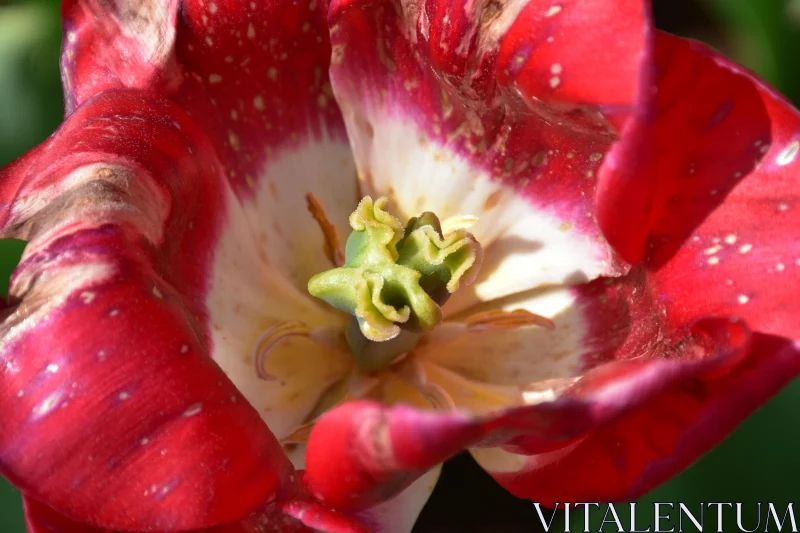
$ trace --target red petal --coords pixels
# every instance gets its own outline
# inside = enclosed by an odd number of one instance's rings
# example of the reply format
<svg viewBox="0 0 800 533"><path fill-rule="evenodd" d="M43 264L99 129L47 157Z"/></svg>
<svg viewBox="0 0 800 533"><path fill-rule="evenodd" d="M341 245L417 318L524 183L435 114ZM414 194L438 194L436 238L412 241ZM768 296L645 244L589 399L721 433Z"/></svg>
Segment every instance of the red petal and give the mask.
<svg viewBox="0 0 800 533"><path fill-rule="evenodd" d="M785 200L788 182L784 177L791 167L780 167L774 163L777 156L791 144L796 113L789 105L753 77L703 45L658 33L656 44L657 94L654 109L643 108L638 120L615 148L602 170L597 196L599 220L608 239L629 262L637 262L645 256L645 246L649 243L649 261L661 265L677 250L704 219L718 207L732 205L732 200L746 192L741 188L758 187L755 182L776 183L774 192L783 192L774 201ZM775 147L763 165L758 165L770 143ZM769 215L777 214L777 205L770 205ZM764 216L748 206L753 218ZM737 229L738 222L722 231Z"/></svg>
<svg viewBox="0 0 800 533"><path fill-rule="evenodd" d="M800 290L800 240L797 233L800 226L800 113L771 89L703 46L665 36L658 41L662 56L670 56L679 73L667 79L670 84L681 81L678 77L687 64L716 76L719 85L709 86L703 94L720 95L721 102L736 102L723 119L720 113L711 117L720 122L689 149L685 146L674 155L680 164L696 163L697 173L694 178L678 177L671 211L663 212L649 239L657 245L650 260L654 264L653 287L660 294L671 324L681 325L706 315L730 315L744 318L755 331L800 340L800 315L795 296ZM688 134L681 131L673 134L687 139ZM736 91L728 100L726 91Z"/></svg>
<svg viewBox="0 0 800 533"><path fill-rule="evenodd" d="M437 169L425 156L430 152L469 169L461 179L477 183L484 174L530 201L530 210L540 212L549 220L557 220L555 233L563 237L574 229L580 242L589 244L587 277L620 272L624 267L616 265L594 219L595 173L620 128L634 112L643 77L647 77L650 29L646 3L638 0L618 0L607 2L468 2L457 0L433 0L405 3L402 10L389 1L341 0L331 2L330 17L333 52L331 76L337 98L343 109L364 190L373 194L387 194L406 209L425 202L428 195L442 195L456 171L446 165L442 175L414 176ZM412 161L407 174L389 180L385 161ZM479 216L491 210L501 194L469 207ZM575 269L568 263L550 283L560 282ZM466 196L475 183L464 183L449 195ZM551 248L570 249L571 242L560 242ZM567 282L573 283L584 274L580 271ZM406 139L420 137L419 146Z"/></svg>
<svg viewBox="0 0 800 533"><path fill-rule="evenodd" d="M175 26L179 0L164 0L153 2L146 0L109 1L95 0L66 0L62 7L64 38L61 65L68 114L88 99L104 90L114 88L127 88L167 90L179 83L181 75L174 59Z"/></svg>
<svg viewBox="0 0 800 533"><path fill-rule="evenodd" d="M191 120L173 105L141 91L109 91L80 107L50 140L1 176L0 203L12 206L2 214L2 235L30 240L24 258L12 280L10 304L0 328L0 358L4 363L0 391L0 458L3 474L30 495L71 519L105 528L167 531L200 528L239 519L273 498L291 470L281 448L257 414L209 357L209 336L205 298L213 248L233 201L213 151Z"/></svg>
<svg viewBox="0 0 800 533"><path fill-rule="evenodd" d="M23 504L27 529L27 533L105 533L107 530L98 529L89 527L84 524L77 523L68 519L47 506L26 496L23 500Z"/></svg>
<svg viewBox="0 0 800 533"><path fill-rule="evenodd" d="M756 335L751 356L732 372L716 380L689 379L608 425L601 427L562 452L518 457L517 471L489 472L511 492L518 496L546 503L582 501L621 501L635 499L690 465L710 449L717 445L745 418L764 403L800 371L800 346L772 337Z"/></svg>
<svg viewBox="0 0 800 533"><path fill-rule="evenodd" d="M279 149L301 146L305 141L334 139L347 148L347 139L327 76L331 53L324 2L245 1L237 2L194 0L149 2L145 0L106 2L99 0L68 0L64 5L65 44L62 59L68 111L107 88L137 88L154 90L180 104L208 133L238 195L252 196L254 187L267 173L267 167ZM342 181L352 181L352 169L341 175Z"/></svg>
<svg viewBox="0 0 800 533"><path fill-rule="evenodd" d="M283 150L301 147L312 141L322 142L332 139L342 146L340 157L350 158L349 147L338 107L334 100L327 74L331 55L325 1L290 2L279 0L252 2L189 0L184 3L181 24L177 31L176 53L180 64L187 74L174 100L196 120L211 138L237 194L248 199L258 193L257 184L267 177L275 178L270 168ZM302 205L304 193L311 190L315 178L304 174L324 173L325 169L310 169L293 176L279 176L279 179L308 181L309 187L298 195ZM342 187L353 186L352 167L337 178ZM353 209L356 200L353 192Z"/></svg>

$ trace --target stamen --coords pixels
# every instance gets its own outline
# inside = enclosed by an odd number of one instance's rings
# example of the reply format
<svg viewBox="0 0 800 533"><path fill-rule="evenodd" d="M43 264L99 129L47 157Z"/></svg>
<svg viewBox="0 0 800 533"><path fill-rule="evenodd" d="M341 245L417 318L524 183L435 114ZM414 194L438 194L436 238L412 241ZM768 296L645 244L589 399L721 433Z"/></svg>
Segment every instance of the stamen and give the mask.
<svg viewBox="0 0 800 533"><path fill-rule="evenodd" d="M297 426L291 433L279 441L281 445L298 444L303 444L307 442L316 423L316 419L312 421Z"/></svg>
<svg viewBox="0 0 800 533"><path fill-rule="evenodd" d="M348 378L347 387L347 392L338 399L334 401L330 401L330 393L336 393L335 389L338 389L338 384L331 387L321 398L317 405L311 412L308 421L298 426L288 435L278 441L283 445L302 444L308 441L314 426L324 412L341 405L346 402L366 397L381 381L376 378L362 375L364 374L354 373Z"/></svg>
<svg viewBox="0 0 800 533"><path fill-rule="evenodd" d="M550 319L523 309L516 309L511 311L493 310L477 313L468 317L465 321L465 325L470 329L488 328L500 330L507 330L531 326L538 326L553 330L555 329L555 323Z"/></svg>
<svg viewBox="0 0 800 533"><path fill-rule="evenodd" d="M458 215L450 217L441 222L441 229L444 236L446 237L450 234L458 230L466 230L475 225L478 221L478 217L466 214L464 215Z"/></svg>
<svg viewBox="0 0 800 533"><path fill-rule="evenodd" d="M443 387L435 383L426 383L417 387L422 397L432 405L435 409L443 411L452 411L456 410L456 406L451 396L447 393Z"/></svg>
<svg viewBox="0 0 800 533"><path fill-rule="evenodd" d="M270 381L277 379L265 371L265 365L268 356L273 349L284 340L289 337L296 336L309 337L311 330L306 325L298 321L284 321L276 324L265 331L257 341L255 350L254 359L255 369L259 378Z"/></svg>
<svg viewBox="0 0 800 533"><path fill-rule="evenodd" d="M336 268L344 265L345 261L345 256L340 237L336 228L329 220L321 203L314 194L309 192L305 195L308 210L312 216L317 222L322 230L325 242L324 247L324 251L326 256Z"/></svg>
<svg viewBox="0 0 800 533"><path fill-rule="evenodd" d="M446 411L452 411L456 409L455 402L446 390L439 385L428 381L427 376L423 367L416 358L410 358L405 360L395 368L400 378L408 384L417 389L420 395L436 409Z"/></svg>

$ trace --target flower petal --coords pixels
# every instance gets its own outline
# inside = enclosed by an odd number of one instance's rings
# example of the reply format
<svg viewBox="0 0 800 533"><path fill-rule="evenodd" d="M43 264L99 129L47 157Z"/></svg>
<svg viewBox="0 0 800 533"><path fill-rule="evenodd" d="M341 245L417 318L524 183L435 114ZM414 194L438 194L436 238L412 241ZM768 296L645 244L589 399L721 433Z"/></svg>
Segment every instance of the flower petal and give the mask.
<svg viewBox="0 0 800 533"><path fill-rule="evenodd" d="M639 91L640 69L647 58L649 26L644 2L634 0L594 3L524 1L502 2L427 1L402 3L396 10L391 2L333 1L330 8L332 55L331 78L354 149L363 193L389 196L402 218L430 209L443 219L479 218L471 230L487 250L481 279L447 304L453 312L478 302L546 284L576 282L622 271L601 236L593 214L594 175L602 158L631 113Z"/></svg>
<svg viewBox="0 0 800 533"><path fill-rule="evenodd" d="M173 100L186 110L210 136L237 196L242 202L260 254L303 293L310 276L332 267L324 252L323 233L306 207L306 193L314 193L343 238L349 234L348 218L358 200L353 160L338 107L334 101L327 75L331 54L325 10L326 2L316 0L251 2L187 0L176 38L176 57L187 74Z"/></svg>
<svg viewBox="0 0 800 533"><path fill-rule="evenodd" d="M347 218L358 200L352 157L338 108L333 98L327 74L331 53L324 2L238 2L191 0L180 3L181 15L177 16L178 2L71 0L65 6L66 43L62 60L69 110L103 89L114 87L147 88L160 92L189 113L208 134L235 193L242 201L261 255L304 292L307 279L330 266L324 255L322 233L306 208L306 193L312 192L319 198L331 221L346 236L348 231Z"/></svg>
<svg viewBox="0 0 800 533"><path fill-rule="evenodd" d="M553 401L497 412L485 417L420 411L404 406L386 407L368 402L352 402L325 415L316 426L308 445L306 480L313 494L330 505L355 509L391 497L423 472L465 448L490 448L501 445L503 449L474 451L476 458L513 493L540 501L591 501L633 498L680 470L720 440L800 369L795 345L759 335L751 352L751 335L744 324L726 319L706 319L696 324L691 336L655 357L606 364L590 371ZM560 466L575 461L575 476L565 475Z"/></svg>
<svg viewBox="0 0 800 533"><path fill-rule="evenodd" d="M717 445L745 418L764 403L800 371L800 346L772 337L756 335L752 355L732 373L720 379L708 381L688 381L682 386L667 391L655 400L607 425L597 429L570 446L547 453L532 455L520 455L499 449L472 451L479 463L513 494L552 505L557 501L623 501L637 498L690 465L710 449Z"/></svg>
<svg viewBox="0 0 800 533"><path fill-rule="evenodd" d="M441 471L441 467L435 467L413 482L410 486L393 498L356 514L358 518L368 526L370 533L410 533L422 509L428 500L436 485Z"/></svg>
<svg viewBox="0 0 800 533"><path fill-rule="evenodd" d="M470 379L497 385L519 385L553 379L570 378L580 374L584 367L583 360L594 349L587 341L590 316L586 313L584 299L568 288L560 287L525 293L507 298L493 304L494 308L506 311L523 310L552 319L554 325L552 329L536 325L510 328L496 328L490 325L470 324L469 318L454 317L425 337L414 352L415 356L448 368Z"/></svg>
<svg viewBox="0 0 800 533"><path fill-rule="evenodd" d="M716 208L731 206L741 215L745 214L737 199L756 183L775 182L776 178L785 184L792 165L778 165L778 156L792 145L797 114L786 102L739 67L702 44L659 33L656 40L657 96L652 109L644 109L635 124L616 146L601 171L597 197L599 219L605 235L628 262L637 262L646 257L655 266L663 264ZM772 215L777 214L777 202L791 199L778 197L768 211ZM764 215L748 206L753 217L763 219ZM788 193L785 185L774 192ZM771 145L773 153L764 156Z"/></svg>
<svg viewBox="0 0 800 533"><path fill-rule="evenodd" d="M23 505L27 529L27 533L104 533L104 530L90 527L70 520L47 506L37 501L27 497L23 497Z"/></svg>
<svg viewBox="0 0 800 533"><path fill-rule="evenodd" d="M256 413L209 357L209 325L205 298L219 233L235 202L207 140L185 113L149 92L123 90L105 92L77 109L56 135L1 175L0 203L10 206L3 211L0 235L30 240L12 281L8 308L3 311L0 327L0 357L4 363L0 399L0 460L4 474L26 493L73 520L104 528L169 531L200 528L239 519L277 496L293 471L280 447Z"/></svg>
<svg viewBox="0 0 800 533"><path fill-rule="evenodd" d="M61 68L65 91L67 115L91 97L107 89L128 88L167 91L180 82L180 73L174 58L175 27L179 0L152 2L145 0L66 0L63 5L64 44L61 61Z"/></svg>
<svg viewBox="0 0 800 533"><path fill-rule="evenodd" d="M673 193L685 208L671 208L651 231L650 240L659 244L652 253L654 290L661 294L669 322L678 326L707 315L731 315L744 318L754 330L795 340L800 339L800 315L794 297L800 287L800 240L796 237L800 219L800 114L771 89L705 47L667 36L659 38L660 55L669 55L679 71L690 68L716 72L717 84L709 87L721 102L735 102L725 117L713 116L721 123L704 134L706 149L699 154L679 152L676 158L687 163L697 156L697 184L691 185L684 178ZM702 204L714 211L694 214L690 209ZM676 83L677 73L662 83Z"/></svg>

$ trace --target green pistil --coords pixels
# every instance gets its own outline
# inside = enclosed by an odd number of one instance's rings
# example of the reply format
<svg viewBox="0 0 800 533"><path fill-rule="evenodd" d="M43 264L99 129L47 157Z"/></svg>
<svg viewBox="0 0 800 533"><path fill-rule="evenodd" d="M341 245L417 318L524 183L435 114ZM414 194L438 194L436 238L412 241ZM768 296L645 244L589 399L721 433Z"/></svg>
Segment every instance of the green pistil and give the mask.
<svg viewBox="0 0 800 533"><path fill-rule="evenodd" d="M309 293L354 316L353 326L346 335L352 352L362 367L371 370L382 368L413 347L421 334L432 330L442 319L441 307L462 282L471 283L480 266L481 248L474 236L460 228L444 237L438 217L428 212L410 220L404 229L399 220L384 210L388 198L382 197L373 203L371 197L364 197L348 220L353 231L346 242L344 266L315 275L308 283Z"/></svg>

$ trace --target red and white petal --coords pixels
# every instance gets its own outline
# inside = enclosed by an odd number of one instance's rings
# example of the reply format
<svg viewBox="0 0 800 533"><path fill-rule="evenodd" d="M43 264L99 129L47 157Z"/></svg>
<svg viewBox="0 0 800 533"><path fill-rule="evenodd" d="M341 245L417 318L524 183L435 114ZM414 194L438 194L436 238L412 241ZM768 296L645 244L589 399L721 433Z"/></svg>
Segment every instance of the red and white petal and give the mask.
<svg viewBox="0 0 800 533"><path fill-rule="evenodd" d="M358 199L352 155L327 76L331 54L324 2L237 2L193 0L182 4L179 18L177 2L99 2L95 0L72 0L65 5L66 33L63 67L70 109L102 90L113 87L149 88L173 100L191 115L208 134L237 196L242 200L261 254L302 291L309 277L330 266L324 255L322 234L306 208L305 194L312 191L321 201L331 220L346 237L348 231L347 218Z"/></svg>
<svg viewBox="0 0 800 533"><path fill-rule="evenodd" d="M349 233L348 217L357 204L358 196L353 160L338 107L333 99L327 73L331 54L325 10L326 3L317 0L252 2L236 2L193 0L185 4L183 21L178 29L176 49L178 60L187 73L178 93L171 97L204 128L219 154L227 176L242 203L261 255L304 294L309 277L331 267L324 253L323 233L307 210L305 194L314 193L344 240Z"/></svg>
<svg viewBox="0 0 800 533"><path fill-rule="evenodd" d="M181 82L181 74L174 57L174 47L179 0L167 0L155 2L144 0L66 0L62 7L64 39L61 61L61 69L65 92L67 115L91 97L107 89L126 88L170 92Z"/></svg>
<svg viewBox="0 0 800 533"><path fill-rule="evenodd" d="M334 1L330 8L332 55L331 80L353 144L363 194L388 195L403 218L429 209L444 219L462 216L480 219L471 229L486 248L482 278L471 289L455 296L449 306L453 312L474 303L547 284L572 283L621 271L595 223L592 203L596 172L604 155L634 108L640 84L640 68L647 57L648 23L643 2L625 0L595 5L557 2L449 2L403 3L399 10L389 2ZM573 49L576 42L594 43L580 52Z"/></svg>
<svg viewBox="0 0 800 533"><path fill-rule="evenodd" d="M3 313L0 350L4 369L0 383L3 433L0 442L3 473L26 493L73 520L99 527L168 531L194 529L237 520L276 497L293 471L275 438L211 358L209 311L206 299L222 230L233 198L212 148L193 122L175 106L148 92L108 91L77 109L56 135L2 174L0 200L11 207L2 213L2 235L31 241L11 283L9 306Z"/></svg>

